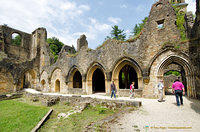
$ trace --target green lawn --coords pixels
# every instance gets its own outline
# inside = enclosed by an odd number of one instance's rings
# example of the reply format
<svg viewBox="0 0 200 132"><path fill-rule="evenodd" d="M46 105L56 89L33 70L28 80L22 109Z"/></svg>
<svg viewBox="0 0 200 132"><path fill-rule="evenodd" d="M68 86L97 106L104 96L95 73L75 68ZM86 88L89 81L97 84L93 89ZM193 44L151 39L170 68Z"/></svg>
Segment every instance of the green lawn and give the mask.
<svg viewBox="0 0 200 132"><path fill-rule="evenodd" d="M95 122L113 114L114 112L114 111L107 109L103 109L99 108L102 106L98 106L94 107L90 106L89 107L85 109L82 113L77 113L70 116L66 119L62 119L58 120L57 117L57 115L60 113L56 111L56 109L53 110L55 110L52 114L50 117L50 119L43 125L39 131L40 132L46 132L50 131L59 132L82 132L85 127L93 122Z"/></svg>
<svg viewBox="0 0 200 132"><path fill-rule="evenodd" d="M45 107L37 106L30 105L25 103L14 100L3 100L5 101L0 101L0 132L30 132L31 129L35 127L37 123L41 120L44 115L48 112L49 108Z"/></svg>

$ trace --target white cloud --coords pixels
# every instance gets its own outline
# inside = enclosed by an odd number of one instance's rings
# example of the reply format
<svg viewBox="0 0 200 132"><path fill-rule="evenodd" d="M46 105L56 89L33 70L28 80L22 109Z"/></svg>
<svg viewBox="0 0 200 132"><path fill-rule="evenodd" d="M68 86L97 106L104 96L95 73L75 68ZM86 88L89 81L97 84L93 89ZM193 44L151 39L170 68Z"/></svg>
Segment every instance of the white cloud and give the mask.
<svg viewBox="0 0 200 132"><path fill-rule="evenodd" d="M136 12L140 13L144 11L145 10L143 5L139 5L135 8Z"/></svg>
<svg viewBox="0 0 200 132"><path fill-rule="evenodd" d="M194 15L196 11L196 0L185 0L186 3L188 3L187 11L192 11Z"/></svg>
<svg viewBox="0 0 200 132"><path fill-rule="evenodd" d="M121 5L120 4L120 8L125 8L129 7L125 4Z"/></svg>
<svg viewBox="0 0 200 132"><path fill-rule="evenodd" d="M61 9L66 10L72 10L76 9L76 3L72 2L66 2L61 5Z"/></svg>
<svg viewBox="0 0 200 132"><path fill-rule="evenodd" d="M68 0L61 0L57 1L53 0L22 0L18 1L14 0L0 0L0 13L1 11L0 20L0 25L5 24L16 29L18 29L22 31L30 33L39 27L44 27L46 28L48 33L48 37L56 36L58 38L62 41L67 44L76 44L76 40L77 38L70 33L70 30L72 30L73 26L72 26L74 22L79 23L81 23L80 16L81 14L82 16L85 12L90 10L90 6L83 4L79 4L75 2L71 2Z"/></svg>
<svg viewBox="0 0 200 132"><path fill-rule="evenodd" d="M86 25L85 24L86 28L87 29L89 29L84 33L83 34L84 34L89 38L87 39L95 40L97 38L98 34L103 33L108 33L111 29L111 25L110 25L103 23L98 22L95 18L89 18L89 19L91 23L92 24ZM79 37L81 34L79 33L78 33Z"/></svg>
<svg viewBox="0 0 200 132"><path fill-rule="evenodd" d="M90 10L90 7L87 5L80 5L79 8L85 10Z"/></svg>
<svg viewBox="0 0 200 132"><path fill-rule="evenodd" d="M121 20L120 18L109 17L108 20L109 21L113 23L113 24L117 24L122 21Z"/></svg>

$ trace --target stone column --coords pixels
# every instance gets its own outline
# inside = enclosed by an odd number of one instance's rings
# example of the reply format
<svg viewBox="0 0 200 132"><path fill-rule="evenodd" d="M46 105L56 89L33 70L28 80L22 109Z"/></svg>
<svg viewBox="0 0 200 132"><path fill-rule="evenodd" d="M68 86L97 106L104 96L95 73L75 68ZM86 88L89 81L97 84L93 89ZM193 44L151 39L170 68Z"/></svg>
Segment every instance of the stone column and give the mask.
<svg viewBox="0 0 200 132"><path fill-rule="evenodd" d="M82 85L83 93L87 93L86 90L86 74L83 74L82 77Z"/></svg>
<svg viewBox="0 0 200 132"><path fill-rule="evenodd" d="M112 79L111 81L112 76L112 72L106 72L106 75L107 77L105 81L105 86L106 90L105 90L107 94L110 94L110 89L111 83ZM115 85L116 85L116 84L115 83Z"/></svg>

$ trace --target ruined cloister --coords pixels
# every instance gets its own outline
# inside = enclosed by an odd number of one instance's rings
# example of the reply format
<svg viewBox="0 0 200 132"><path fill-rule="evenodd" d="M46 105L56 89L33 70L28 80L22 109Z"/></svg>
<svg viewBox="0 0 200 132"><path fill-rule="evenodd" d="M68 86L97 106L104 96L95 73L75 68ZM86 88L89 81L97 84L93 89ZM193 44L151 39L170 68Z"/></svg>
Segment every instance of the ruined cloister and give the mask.
<svg viewBox="0 0 200 132"><path fill-rule="evenodd" d="M148 19L140 36L132 41L123 42L115 40L108 40L100 47L95 50L88 48L88 43L85 35L81 35L77 42L77 50L75 54L70 52L75 49L65 45L59 54L58 59L54 64L47 41L47 32L45 28L38 28L30 34L5 26L0 26L0 56L0 94L17 91L21 90L28 87L44 92L60 93L67 94L92 94L102 92L100 93L110 94L110 85L112 80L114 79L119 96L129 96L129 86L132 80L136 82L135 89L136 96L145 97L157 97L158 93L157 86L158 82L164 78L164 74L169 66L173 64L182 68L184 75L182 75L187 89L187 97L200 98L200 64L199 60L200 30L200 26L198 25L200 17L199 8L199 1L197 0L197 10L195 23L192 30L187 34L193 34L191 38L187 41L181 42L180 37L180 33L176 26L176 15L174 10L168 0L161 0L153 4ZM13 32L21 35L21 46L12 45L11 40ZM158 26L161 22L164 26L161 30Z"/></svg>

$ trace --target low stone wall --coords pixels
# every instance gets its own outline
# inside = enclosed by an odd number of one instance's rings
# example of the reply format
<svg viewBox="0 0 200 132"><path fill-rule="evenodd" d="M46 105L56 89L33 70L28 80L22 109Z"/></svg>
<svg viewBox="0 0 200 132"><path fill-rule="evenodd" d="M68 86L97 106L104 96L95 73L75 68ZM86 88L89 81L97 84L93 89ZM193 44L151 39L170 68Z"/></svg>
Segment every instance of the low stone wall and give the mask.
<svg viewBox="0 0 200 132"><path fill-rule="evenodd" d="M130 106L139 107L143 104L142 103L141 101L128 100L110 99L103 99L87 97L83 97L80 95L65 96L59 95L52 95L36 94L26 93L25 95L31 98L31 100L39 100L41 101L43 105L47 106L51 106L57 103L58 102L64 103L68 103L72 105L80 105L85 103L89 103L90 105L94 106L98 104L99 104L108 108L112 109L121 108L126 106Z"/></svg>
<svg viewBox="0 0 200 132"><path fill-rule="evenodd" d="M14 93L12 94L4 94L0 95L0 102L2 100L13 99L22 97L23 94L21 93Z"/></svg>
<svg viewBox="0 0 200 132"><path fill-rule="evenodd" d="M125 97L123 96L128 97L130 96L130 89L122 89L118 90L118 95L122 97ZM137 97L142 97L142 90L138 89L135 89L134 92L134 96Z"/></svg>
<svg viewBox="0 0 200 132"><path fill-rule="evenodd" d="M83 91L83 89L81 88L69 88L68 90L68 94L84 94Z"/></svg>

